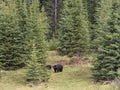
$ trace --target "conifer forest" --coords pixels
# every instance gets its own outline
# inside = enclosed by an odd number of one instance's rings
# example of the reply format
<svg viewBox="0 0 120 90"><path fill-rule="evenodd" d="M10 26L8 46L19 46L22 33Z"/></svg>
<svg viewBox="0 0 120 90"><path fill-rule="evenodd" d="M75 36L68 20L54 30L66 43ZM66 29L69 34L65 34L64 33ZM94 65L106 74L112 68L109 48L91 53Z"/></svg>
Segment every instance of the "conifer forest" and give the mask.
<svg viewBox="0 0 120 90"><path fill-rule="evenodd" d="M120 90L120 0L0 0L0 90Z"/></svg>

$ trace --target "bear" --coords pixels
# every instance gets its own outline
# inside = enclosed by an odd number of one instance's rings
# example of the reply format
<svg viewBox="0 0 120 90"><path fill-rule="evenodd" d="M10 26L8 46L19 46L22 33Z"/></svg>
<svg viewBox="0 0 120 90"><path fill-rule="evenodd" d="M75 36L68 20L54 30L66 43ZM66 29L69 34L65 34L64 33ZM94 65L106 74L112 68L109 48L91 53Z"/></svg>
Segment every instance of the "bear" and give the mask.
<svg viewBox="0 0 120 90"><path fill-rule="evenodd" d="M53 67L55 73L58 72L62 72L63 70L63 65L59 64L55 65Z"/></svg>
<svg viewBox="0 0 120 90"><path fill-rule="evenodd" d="M52 66L50 65L46 65L46 68L49 70L51 70Z"/></svg>

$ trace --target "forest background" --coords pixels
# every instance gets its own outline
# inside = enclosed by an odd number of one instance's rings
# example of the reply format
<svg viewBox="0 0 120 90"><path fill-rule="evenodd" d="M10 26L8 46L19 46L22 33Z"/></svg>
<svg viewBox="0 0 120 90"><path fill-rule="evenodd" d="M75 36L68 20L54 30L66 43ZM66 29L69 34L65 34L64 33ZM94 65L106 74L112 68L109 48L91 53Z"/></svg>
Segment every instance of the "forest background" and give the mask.
<svg viewBox="0 0 120 90"><path fill-rule="evenodd" d="M18 70L25 69L24 77L25 83L29 80L33 82L33 83L38 82L48 82L51 76L49 72L45 66L53 61L48 60L50 54L47 52L55 51L62 57L66 56L70 59L69 62L73 61L77 62L77 60L89 63L90 67L89 68L91 72L90 74L92 78L95 82L102 82L114 80L119 79L120 69L119 71L120 63L120 10L119 12L120 6L120 1L118 0L60 0L1 0L0 3L0 66L1 70L0 77L3 78L3 71L9 72ZM65 65L68 66L70 65Z"/></svg>

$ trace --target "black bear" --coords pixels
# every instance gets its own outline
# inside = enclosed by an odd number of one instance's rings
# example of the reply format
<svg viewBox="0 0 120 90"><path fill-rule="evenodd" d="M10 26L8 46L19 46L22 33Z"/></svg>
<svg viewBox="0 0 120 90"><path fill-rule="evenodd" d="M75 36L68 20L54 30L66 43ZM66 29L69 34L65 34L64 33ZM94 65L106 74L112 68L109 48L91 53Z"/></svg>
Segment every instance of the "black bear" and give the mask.
<svg viewBox="0 0 120 90"><path fill-rule="evenodd" d="M54 72L62 72L63 70L63 65L59 64L53 66Z"/></svg>
<svg viewBox="0 0 120 90"><path fill-rule="evenodd" d="M50 65L46 65L46 68L49 70L51 70L52 66Z"/></svg>

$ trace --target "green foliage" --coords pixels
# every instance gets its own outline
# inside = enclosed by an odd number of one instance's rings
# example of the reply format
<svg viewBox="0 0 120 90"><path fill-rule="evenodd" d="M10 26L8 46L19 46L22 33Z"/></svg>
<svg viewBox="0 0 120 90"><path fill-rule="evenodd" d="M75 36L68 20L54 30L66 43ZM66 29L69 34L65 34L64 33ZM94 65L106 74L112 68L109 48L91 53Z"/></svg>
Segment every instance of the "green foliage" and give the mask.
<svg viewBox="0 0 120 90"><path fill-rule="evenodd" d="M87 10L88 10L88 18L91 24L95 24L96 20L95 21L96 8L100 0L83 0L84 4L85 5Z"/></svg>
<svg viewBox="0 0 120 90"><path fill-rule="evenodd" d="M62 10L61 18L59 22L59 39L60 43L59 44L58 51L64 55L65 54L70 55L70 56L78 52L83 52L87 51L87 50L89 47L89 34L88 27L89 29L86 13L83 6L82 0L77 0L71 1L73 0L67 0L69 1L64 1L63 12Z"/></svg>
<svg viewBox="0 0 120 90"><path fill-rule="evenodd" d="M30 8L31 3L32 5L32 0L25 0L27 8L27 11L29 14L30 10L29 12Z"/></svg>
<svg viewBox="0 0 120 90"><path fill-rule="evenodd" d="M115 1L109 0L109 3L108 0L102 0L100 4L100 7L98 9L98 17L97 21L98 25L96 29L97 29L97 33L96 44L98 51L97 49L97 54L96 61L95 59L93 66L94 64L93 75L96 81L107 80L116 79L114 78L118 76L118 69L120 66L120 39L119 41L120 35L120 24L118 19L119 19L120 12L119 11L120 7L120 3L119 1ZM106 14L106 16L103 15Z"/></svg>
<svg viewBox="0 0 120 90"><path fill-rule="evenodd" d="M95 30L96 25L96 21L97 17L96 19L97 10L96 10L99 5L99 2L102 0L83 0L85 7L86 5L86 9L88 12L88 18L90 29L89 27L90 35L90 47L92 50L96 49L96 47L94 43L94 39L96 39L96 28Z"/></svg>
<svg viewBox="0 0 120 90"><path fill-rule="evenodd" d="M18 25L16 14L14 12L14 8L13 10L14 4L10 5L13 7L4 6L3 4L3 9L1 13L0 11L0 44L1 42L0 47L0 62L1 62L4 69L16 69L20 67L18 67L23 61L23 45L22 47L23 43L23 39L24 41L22 34L23 33L19 30Z"/></svg>
<svg viewBox="0 0 120 90"><path fill-rule="evenodd" d="M49 43L49 49L52 50L57 50L58 46L58 42L59 43L57 39L55 38L51 39L48 43Z"/></svg>
<svg viewBox="0 0 120 90"><path fill-rule="evenodd" d="M63 0L41 0L43 5L45 8L45 10L47 14L48 19L49 29L47 36L47 37L49 40L55 37L57 37L57 31L56 31L58 26L58 22L60 17L61 9L62 11ZM57 3L57 7L55 7L55 1L57 1L56 5ZM55 10L56 12L56 16L55 15ZM55 16L56 18L56 19L55 21Z"/></svg>
<svg viewBox="0 0 120 90"><path fill-rule="evenodd" d="M38 0L34 0L31 5L30 8L29 17L28 15L27 24L27 29L29 33L28 36L28 42L30 53L30 59L27 64L28 68L28 70L26 74L27 77L25 78L33 82L40 82L47 81L48 77L47 71L45 67L46 63L46 52L47 48L46 50L45 32L42 30L40 24L41 26L41 20L39 20L43 17L39 17L42 15L40 15L38 5L39 7Z"/></svg>
<svg viewBox="0 0 120 90"><path fill-rule="evenodd" d="M47 74L46 76L47 69L46 69L44 64L42 63L38 63L38 59L39 59L37 55L38 52L36 51L38 51L35 46L34 41L33 44L31 54L31 60L27 62L29 63L26 65L28 65L27 68L26 77L27 75L26 79L30 82L34 82L32 83L38 82L42 82L47 81L49 77L48 76Z"/></svg>
<svg viewBox="0 0 120 90"><path fill-rule="evenodd" d="M23 63L25 63L25 61L29 59L28 56L29 58L28 52L29 52L28 48L29 50L27 43L27 39L28 41L27 37L28 33L27 28L27 14L26 3L24 1L20 0L15 0L15 4L17 4L15 6L17 18L18 25L19 29L21 32L21 34L23 38L23 43L22 44L24 57L23 55Z"/></svg>
<svg viewBox="0 0 120 90"><path fill-rule="evenodd" d="M106 31L108 28L108 21L110 20L111 10L111 6L112 2L111 1L107 2L108 1L101 0L98 4L98 6L96 8L96 15L95 20L96 18L96 24L94 24L94 37L92 42L92 46L96 51L99 44L100 46L100 43L98 43L102 40L100 40L101 38L100 34L101 36L105 31L106 33ZM104 15L105 14L107 15Z"/></svg>

